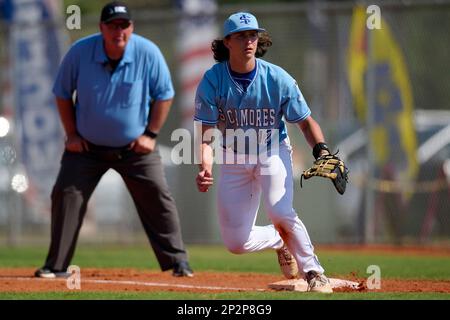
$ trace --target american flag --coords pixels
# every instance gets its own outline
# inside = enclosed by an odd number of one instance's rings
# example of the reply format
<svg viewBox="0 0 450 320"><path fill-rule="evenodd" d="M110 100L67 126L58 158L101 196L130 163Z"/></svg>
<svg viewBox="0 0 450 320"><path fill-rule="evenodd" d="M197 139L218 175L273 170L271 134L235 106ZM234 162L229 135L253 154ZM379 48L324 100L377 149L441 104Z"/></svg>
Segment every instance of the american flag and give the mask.
<svg viewBox="0 0 450 320"><path fill-rule="evenodd" d="M182 111L182 127L189 129L192 133L193 129L194 102L196 89L205 71L211 67L214 63L211 47L211 43L218 35L218 28L216 24L216 19L217 5L215 0L178 0L177 5L181 12L181 17L179 27L178 54L180 63L179 70L179 79L181 86L181 91L180 100Z"/></svg>

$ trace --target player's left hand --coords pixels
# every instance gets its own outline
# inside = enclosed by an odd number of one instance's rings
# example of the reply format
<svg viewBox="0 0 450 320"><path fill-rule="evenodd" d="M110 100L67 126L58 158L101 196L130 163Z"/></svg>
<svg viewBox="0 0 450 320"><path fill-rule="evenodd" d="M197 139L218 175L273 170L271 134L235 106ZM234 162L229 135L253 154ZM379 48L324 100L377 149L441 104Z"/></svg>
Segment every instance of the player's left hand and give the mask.
<svg viewBox="0 0 450 320"><path fill-rule="evenodd" d="M136 152L136 153L143 154L147 154L153 152L155 148L156 144L156 139L154 139L145 135L140 135L136 140L131 143L130 148Z"/></svg>
<svg viewBox="0 0 450 320"><path fill-rule="evenodd" d="M328 151L315 160L313 166L302 173L300 183L302 187L302 178L308 179L314 176L322 177L331 179L332 182L339 194L344 194L348 180L348 174L349 170L341 159L335 154L331 154Z"/></svg>

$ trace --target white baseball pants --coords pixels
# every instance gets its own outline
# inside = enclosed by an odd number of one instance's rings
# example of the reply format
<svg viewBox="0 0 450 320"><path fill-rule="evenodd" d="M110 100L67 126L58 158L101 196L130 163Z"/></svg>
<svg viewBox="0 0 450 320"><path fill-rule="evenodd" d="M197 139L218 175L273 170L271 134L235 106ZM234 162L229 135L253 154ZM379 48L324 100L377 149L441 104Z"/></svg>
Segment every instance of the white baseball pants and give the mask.
<svg viewBox="0 0 450 320"><path fill-rule="evenodd" d="M232 252L237 254L268 249L280 249L284 241L297 262L300 270L305 274L310 271L325 272L314 253L314 248L304 225L293 208L293 189L292 148L288 138L280 143L278 154L273 155L260 159L253 158L253 164L249 164L251 155L237 155L228 150L223 153L229 159L234 157L234 164L222 164L218 188L218 204L219 220L222 238L227 248ZM264 205L273 224L265 226L255 226L261 194L264 200ZM235 164L245 162L245 164Z"/></svg>

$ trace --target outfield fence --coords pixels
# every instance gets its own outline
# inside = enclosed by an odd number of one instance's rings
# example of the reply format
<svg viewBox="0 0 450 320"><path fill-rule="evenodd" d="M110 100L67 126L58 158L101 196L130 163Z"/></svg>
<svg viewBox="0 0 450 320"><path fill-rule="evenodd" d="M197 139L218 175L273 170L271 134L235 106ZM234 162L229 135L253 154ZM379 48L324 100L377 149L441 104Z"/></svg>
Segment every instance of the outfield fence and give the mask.
<svg viewBox="0 0 450 320"><path fill-rule="evenodd" d="M181 57L180 45L189 35L193 40L205 37L206 45L218 35L222 22L232 12L246 10L254 13L273 38L273 45L264 58L286 69L298 82L315 118L320 124L332 149L340 152L350 169L350 182L344 196L337 195L330 182L313 178L299 188L300 173L312 164L311 151L296 127L289 126L291 141L294 145L295 195L294 206L307 228L314 243L343 243L450 244L450 74L448 70L448 53L450 49L450 1L366 2L362 2L364 11L370 4L378 5L382 17L381 28L382 42L366 28L360 42L368 47L352 46L352 31L357 34L356 17L353 4L348 2L317 2L305 3L283 3L260 5L251 4L226 6L187 17L175 10L151 11L140 9L135 12L135 32L151 39L159 45L169 64L177 93L170 117L159 139L168 180L178 204L184 239L189 243L220 243L214 189L206 194L197 193L195 185L196 164L176 165L171 161L171 151L177 142L170 139L172 131L190 122L189 104L193 108L183 82L190 73L198 72L196 61L191 65ZM22 162L22 124L17 119L18 110L14 105L14 87L18 85L6 71L12 59L7 25L1 23L0 50L1 82L0 91L0 114L11 120L11 129L8 135L0 137L1 154L0 171L0 233L3 244L49 242L50 204L49 191L57 171L50 171L46 176L48 194L38 195L32 180L27 191L19 193L11 188L12 178L19 172L27 173L27 168ZM91 200L79 241L106 242L135 242L146 241L131 199L118 175L109 171L98 186ZM54 22L62 32L61 40L65 47L81 37L98 31L98 16L82 15L80 30L67 30L64 17ZM207 38L204 33L196 34L195 26L207 22L211 28ZM362 69L351 69L351 61L362 59ZM257 223L268 223L262 205ZM59 157L45 160L53 168L58 168ZM358 81L351 83L349 74L354 74ZM396 69L405 71L399 79ZM25 24L20 32L27 32ZM62 134L58 140L62 148Z"/></svg>

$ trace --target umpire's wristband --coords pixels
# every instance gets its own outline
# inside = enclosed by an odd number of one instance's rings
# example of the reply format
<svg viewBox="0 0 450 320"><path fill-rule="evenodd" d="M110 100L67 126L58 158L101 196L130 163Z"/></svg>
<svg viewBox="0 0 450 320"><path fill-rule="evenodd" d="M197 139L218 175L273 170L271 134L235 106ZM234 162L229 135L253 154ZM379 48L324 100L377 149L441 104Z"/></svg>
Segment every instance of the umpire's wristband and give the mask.
<svg viewBox="0 0 450 320"><path fill-rule="evenodd" d="M317 143L313 148L313 155L315 159L318 159L320 156L320 152L323 150L329 151L327 152L330 153L329 149L326 143Z"/></svg>
<svg viewBox="0 0 450 320"><path fill-rule="evenodd" d="M158 135L159 134L155 133L148 129L146 129L143 134L144 135L149 137L153 139L156 139Z"/></svg>

